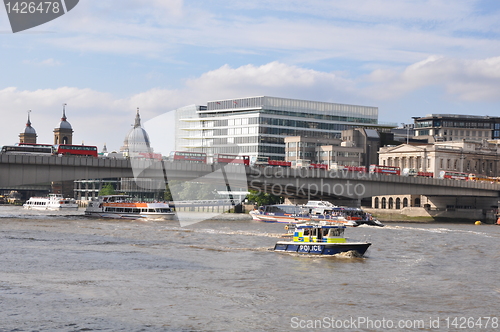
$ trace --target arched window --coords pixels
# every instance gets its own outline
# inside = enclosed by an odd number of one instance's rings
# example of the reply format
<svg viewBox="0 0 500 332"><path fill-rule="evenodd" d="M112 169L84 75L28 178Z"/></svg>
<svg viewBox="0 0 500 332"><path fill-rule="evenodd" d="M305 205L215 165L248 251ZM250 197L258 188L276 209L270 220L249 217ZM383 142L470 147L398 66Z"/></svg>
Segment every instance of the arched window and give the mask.
<svg viewBox="0 0 500 332"><path fill-rule="evenodd" d="M420 198L415 198L414 205L416 207L420 207L421 202Z"/></svg>
<svg viewBox="0 0 500 332"><path fill-rule="evenodd" d="M379 199L377 196L374 201L374 208L377 209L379 208Z"/></svg>
<svg viewBox="0 0 500 332"><path fill-rule="evenodd" d="M386 203L386 199L384 196L381 201L381 207L382 209L386 209L387 208Z"/></svg>
<svg viewBox="0 0 500 332"><path fill-rule="evenodd" d="M394 201L392 197L390 198L389 199L389 203L388 207L389 209L393 209L394 207Z"/></svg>
<svg viewBox="0 0 500 332"><path fill-rule="evenodd" d="M403 208L406 207L408 207L408 200L409 199L405 198L403 200Z"/></svg>
<svg viewBox="0 0 500 332"><path fill-rule="evenodd" d="M401 202L400 198L396 198L396 207L394 208L398 209L401 209Z"/></svg>

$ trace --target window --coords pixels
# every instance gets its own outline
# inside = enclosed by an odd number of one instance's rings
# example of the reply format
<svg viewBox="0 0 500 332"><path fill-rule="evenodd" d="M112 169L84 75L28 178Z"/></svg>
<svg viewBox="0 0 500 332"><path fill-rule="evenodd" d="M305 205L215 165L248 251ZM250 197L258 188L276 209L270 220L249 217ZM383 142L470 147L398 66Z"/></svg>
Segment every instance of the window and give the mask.
<svg viewBox="0 0 500 332"><path fill-rule="evenodd" d="M415 198L415 199L414 203L415 202L414 206L416 207L420 207L421 202L420 198Z"/></svg>
<svg viewBox="0 0 500 332"><path fill-rule="evenodd" d="M408 198L404 198L403 201L403 208L406 207L408 207Z"/></svg>

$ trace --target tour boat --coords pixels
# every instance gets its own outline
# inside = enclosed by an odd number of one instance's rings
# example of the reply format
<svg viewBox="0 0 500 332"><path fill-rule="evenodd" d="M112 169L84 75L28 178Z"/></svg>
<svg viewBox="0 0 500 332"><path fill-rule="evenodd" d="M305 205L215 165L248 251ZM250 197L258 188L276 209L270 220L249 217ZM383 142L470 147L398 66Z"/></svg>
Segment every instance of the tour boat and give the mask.
<svg viewBox="0 0 500 332"><path fill-rule="evenodd" d="M293 232L291 241L279 241L275 244L274 251L291 252L301 254L328 255L351 252L357 256L363 256L372 243L364 242L349 241L344 237L344 233L346 226L342 225L335 225L324 222L319 223L308 223L291 225L286 227Z"/></svg>
<svg viewBox="0 0 500 332"><path fill-rule="evenodd" d="M22 205L25 209L42 210L78 210L78 205L73 198L65 198L60 194L50 194L46 197L32 197Z"/></svg>
<svg viewBox="0 0 500 332"><path fill-rule="evenodd" d="M363 224L378 226L385 226L369 214L365 213L362 209L336 206L326 201L310 201L304 205L294 205L282 204L262 206L250 212L253 220L268 222L293 223L309 222L312 221L316 222L325 221L333 223L338 223L354 227Z"/></svg>
<svg viewBox="0 0 500 332"><path fill-rule="evenodd" d="M313 221L328 221L334 223L339 223L354 227L359 225L355 221L346 219L342 209L328 202L322 201L310 201L304 205L292 205L282 204L262 206L250 212L253 220L268 222L293 223L297 223Z"/></svg>
<svg viewBox="0 0 500 332"><path fill-rule="evenodd" d="M88 216L104 218L127 219L138 219L142 218L153 219L160 219L167 220L174 219L175 213L166 202L142 202L134 201L129 195L103 195L89 202L85 211L85 215Z"/></svg>
<svg viewBox="0 0 500 332"><path fill-rule="evenodd" d="M359 225L355 221L346 219L341 209L334 210L334 208L321 210L304 205L296 205L279 204L273 205L262 206L250 212L253 220L268 222L291 223L297 223L315 221L326 221L334 223L339 223L354 227Z"/></svg>

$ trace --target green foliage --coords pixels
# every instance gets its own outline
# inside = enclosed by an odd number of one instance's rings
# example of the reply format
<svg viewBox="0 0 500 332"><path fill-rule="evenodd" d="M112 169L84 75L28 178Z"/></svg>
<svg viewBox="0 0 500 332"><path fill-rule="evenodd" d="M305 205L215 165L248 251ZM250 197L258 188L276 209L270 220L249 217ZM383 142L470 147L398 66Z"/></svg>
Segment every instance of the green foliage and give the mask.
<svg viewBox="0 0 500 332"><path fill-rule="evenodd" d="M164 194L164 200L167 201L173 201L173 198L171 193L170 188L168 184L166 184L166 186Z"/></svg>
<svg viewBox="0 0 500 332"><path fill-rule="evenodd" d="M116 194L116 192L112 184L110 183L106 183L101 189L98 194L99 196L108 195L112 195Z"/></svg>
<svg viewBox="0 0 500 332"><path fill-rule="evenodd" d="M249 189L250 193L247 197L248 201L253 202L257 205L261 206L262 205L267 205L278 204L283 202L283 198L282 197L254 190L250 190Z"/></svg>
<svg viewBox="0 0 500 332"><path fill-rule="evenodd" d="M220 189L215 188L213 184L200 183L185 181L187 182L175 181L169 181L168 189L171 200L175 199L178 200L209 200L217 198L215 192Z"/></svg>

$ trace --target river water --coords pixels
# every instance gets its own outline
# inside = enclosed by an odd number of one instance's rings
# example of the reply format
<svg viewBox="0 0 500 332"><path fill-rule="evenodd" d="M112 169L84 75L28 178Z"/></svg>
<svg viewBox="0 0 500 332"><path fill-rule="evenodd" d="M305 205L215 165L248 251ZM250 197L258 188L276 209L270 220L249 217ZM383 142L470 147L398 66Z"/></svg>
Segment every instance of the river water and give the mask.
<svg viewBox="0 0 500 332"><path fill-rule="evenodd" d="M465 331L500 331L499 323L500 287L499 279L500 245L500 227L493 225L392 223L383 228L363 226L346 230L347 237L373 242L365 258L341 257L307 257L270 251L283 232L283 225L243 220L213 220L182 227L174 222L151 222L90 219L81 215L83 211L64 215L29 211L7 206L0 209L0 331L310 331L314 330L361 331Z"/></svg>

